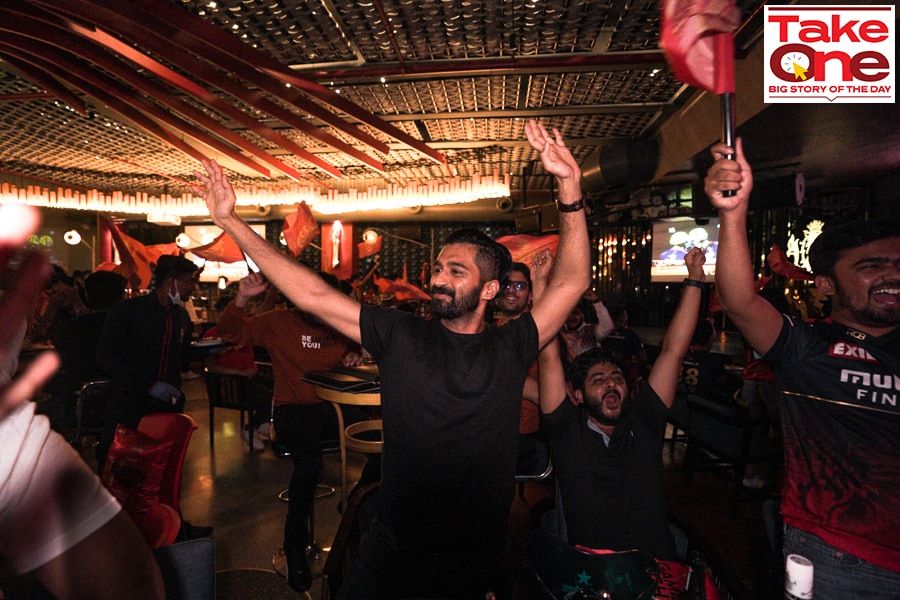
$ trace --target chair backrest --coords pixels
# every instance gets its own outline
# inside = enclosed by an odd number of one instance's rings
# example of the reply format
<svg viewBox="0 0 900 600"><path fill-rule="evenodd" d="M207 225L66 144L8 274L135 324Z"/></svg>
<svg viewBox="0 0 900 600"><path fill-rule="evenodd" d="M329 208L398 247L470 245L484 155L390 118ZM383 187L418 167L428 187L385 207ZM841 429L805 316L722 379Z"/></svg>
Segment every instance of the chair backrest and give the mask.
<svg viewBox="0 0 900 600"><path fill-rule="evenodd" d="M182 413L153 413L143 417L138 425L137 430L151 437L162 440L172 440L171 453L160 486L160 502L167 504L180 512L180 493L183 465L190 439L194 430L198 429L198 422L192 417Z"/></svg>
<svg viewBox="0 0 900 600"><path fill-rule="evenodd" d="M226 373L220 373L204 368L204 376L209 402L211 407L229 408L243 410L252 410L256 405L256 396L248 391L253 378L245 375Z"/></svg>
<svg viewBox="0 0 900 600"><path fill-rule="evenodd" d="M79 445L85 436L99 436L102 430L108 402L112 389L112 380L95 380L84 383L76 395L76 429L74 440Z"/></svg>
<svg viewBox="0 0 900 600"><path fill-rule="evenodd" d="M216 600L216 558L214 541L209 538L200 538L176 543L153 550L163 578L167 600Z"/></svg>

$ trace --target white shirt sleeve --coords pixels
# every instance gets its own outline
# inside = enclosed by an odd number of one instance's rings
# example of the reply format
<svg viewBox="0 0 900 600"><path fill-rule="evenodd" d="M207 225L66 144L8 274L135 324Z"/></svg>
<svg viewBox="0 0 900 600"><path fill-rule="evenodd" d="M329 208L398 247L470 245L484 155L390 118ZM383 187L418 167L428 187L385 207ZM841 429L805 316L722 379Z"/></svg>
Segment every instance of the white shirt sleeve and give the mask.
<svg viewBox="0 0 900 600"><path fill-rule="evenodd" d="M57 557L86 538L113 518L122 509L114 497L104 488L99 479L63 437L51 430L48 418L34 414L35 404L28 402L0 421L0 560L16 574L30 572Z"/></svg>
<svg viewBox="0 0 900 600"><path fill-rule="evenodd" d="M615 327L608 310L602 302L599 299L593 306L599 322L595 326L595 336L598 342L604 339L610 334Z"/></svg>

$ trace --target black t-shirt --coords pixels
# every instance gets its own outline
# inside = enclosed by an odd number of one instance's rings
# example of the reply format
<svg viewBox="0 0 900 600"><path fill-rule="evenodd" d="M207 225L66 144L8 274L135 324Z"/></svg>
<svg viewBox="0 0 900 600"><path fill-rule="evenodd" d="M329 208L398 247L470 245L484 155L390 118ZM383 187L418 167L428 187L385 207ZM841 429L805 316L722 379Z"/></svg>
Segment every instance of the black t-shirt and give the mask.
<svg viewBox="0 0 900 600"><path fill-rule="evenodd" d="M667 409L650 385L643 385L635 398L626 401L628 412L623 422L617 426L607 447L601 434L589 428L585 411L567 399L552 413L543 415L543 424L550 447L555 476L561 491L570 544L617 551L639 549L661 559L677 560L673 536L670 529L664 498L662 464L662 437Z"/></svg>
<svg viewBox="0 0 900 600"><path fill-rule="evenodd" d="M362 343L379 365L383 424L382 482L378 496L380 520L409 546L449 552L493 548L505 542L509 510L514 494L521 394L528 368L538 354L537 330L529 312L501 327L489 327L479 334L456 334L445 328L439 320L427 320L407 313L363 305L360 316Z"/></svg>

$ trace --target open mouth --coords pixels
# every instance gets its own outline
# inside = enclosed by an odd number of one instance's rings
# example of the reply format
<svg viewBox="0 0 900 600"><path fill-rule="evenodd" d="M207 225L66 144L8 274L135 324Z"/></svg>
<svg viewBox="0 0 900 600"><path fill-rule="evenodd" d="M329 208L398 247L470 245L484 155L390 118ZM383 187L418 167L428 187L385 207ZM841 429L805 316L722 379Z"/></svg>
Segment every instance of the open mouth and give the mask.
<svg viewBox="0 0 900 600"><path fill-rule="evenodd" d="M893 286L875 289L870 295L872 300L881 305L886 306L897 306L900 301L900 286Z"/></svg>

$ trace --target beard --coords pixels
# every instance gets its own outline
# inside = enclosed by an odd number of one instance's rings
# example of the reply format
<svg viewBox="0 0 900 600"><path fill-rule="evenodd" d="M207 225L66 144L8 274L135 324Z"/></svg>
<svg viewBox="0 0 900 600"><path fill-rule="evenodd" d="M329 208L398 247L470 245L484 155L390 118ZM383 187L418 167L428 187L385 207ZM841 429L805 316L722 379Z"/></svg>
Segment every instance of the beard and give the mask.
<svg viewBox="0 0 900 600"><path fill-rule="evenodd" d="M624 398L620 398L621 408L617 416L613 417L609 416L602 411L603 399L593 397L585 396L582 406L585 411L590 416L602 425L616 426L624 421L627 411L627 407L624 402Z"/></svg>
<svg viewBox="0 0 900 600"><path fill-rule="evenodd" d="M477 308L479 302L480 290L476 289L458 296L455 290L448 288L432 286L431 291L433 297L431 303L431 314L437 318L448 319L455 319L473 311ZM434 298L434 294L439 294L450 296L450 301L440 300Z"/></svg>
<svg viewBox="0 0 900 600"><path fill-rule="evenodd" d="M891 308L879 308L868 303L857 309L852 293L842 286L835 280L834 284L835 288L835 296L840 305L848 312L857 323L875 327L888 327L900 324L900 311L897 307ZM868 299L870 292L866 291L866 299Z"/></svg>

